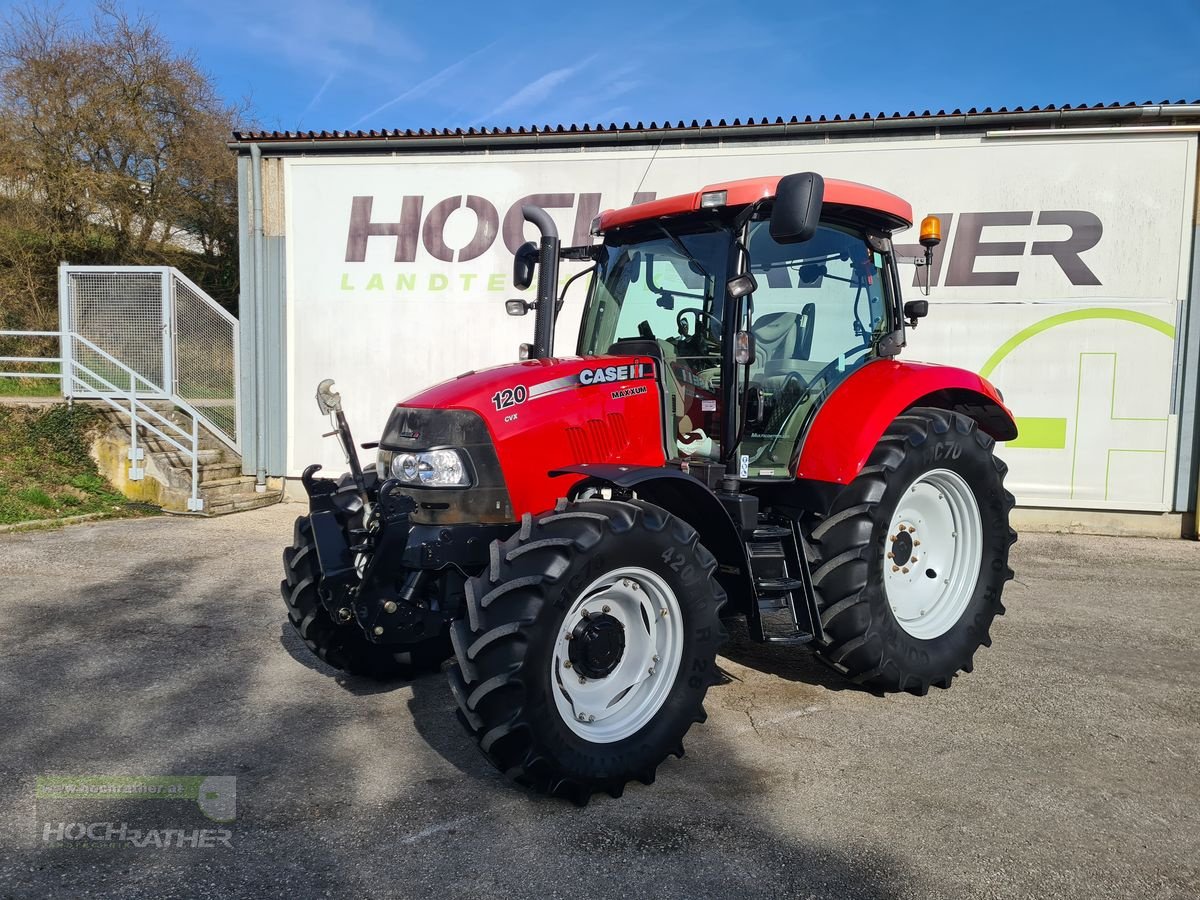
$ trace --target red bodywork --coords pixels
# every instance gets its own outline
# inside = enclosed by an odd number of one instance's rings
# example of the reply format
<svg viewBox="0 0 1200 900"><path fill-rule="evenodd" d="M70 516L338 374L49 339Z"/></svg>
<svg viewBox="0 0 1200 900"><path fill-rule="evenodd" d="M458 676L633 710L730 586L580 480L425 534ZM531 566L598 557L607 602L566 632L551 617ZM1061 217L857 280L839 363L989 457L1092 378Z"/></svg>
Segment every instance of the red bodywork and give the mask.
<svg viewBox="0 0 1200 900"><path fill-rule="evenodd" d="M701 199L704 194L726 191L725 207L736 207L774 197L781 175L719 183L707 186L696 192L660 199L616 210L608 210L601 213L599 227L601 232L645 220L694 212L701 209ZM911 205L903 199L886 191L854 182L828 179L824 181L823 203L827 205L853 207L870 212L873 216L889 220L892 229L908 228L913 222Z"/></svg>
<svg viewBox="0 0 1200 900"><path fill-rule="evenodd" d="M892 421L910 407L925 405L946 408L958 407L977 421L982 429L997 440L1009 440L1016 436L1015 424L998 391L979 375L962 369L932 364L899 362L891 359L880 359L871 362L851 374L835 388L818 411L802 445L796 477L846 484L856 477L877 442Z"/></svg>
<svg viewBox="0 0 1200 900"><path fill-rule="evenodd" d="M662 400L657 362L649 357L594 356L532 360L468 373L424 390L399 405L405 407L472 410L482 415L492 438L516 515L551 509L571 481L548 476L552 469L585 463L659 467L665 464ZM818 412L801 449L797 477L844 484L854 479L881 436L896 416L912 406L957 404L997 440L1011 439L1016 433L1009 413L998 393L985 379L964 370L936 365L877 360L852 373L836 388ZM583 385L580 373L625 366L638 376ZM528 394L524 401L497 410L497 396L520 387Z"/></svg>
<svg viewBox="0 0 1200 900"><path fill-rule="evenodd" d="M558 467L588 463L610 463L661 467L664 463L662 402L655 360L649 357L596 356L532 360L471 372L431 387L398 405L405 407L473 410L483 417L492 437L515 514L551 509L572 481L550 478L548 472ZM624 366L649 366L650 376L582 385L580 373ZM496 394L521 386L529 394L525 401L497 410Z"/></svg>
<svg viewBox="0 0 1200 900"><path fill-rule="evenodd" d="M677 440L687 445L704 432L712 437L719 433L719 420L705 413L703 401L717 397L687 379L687 372L678 370L680 421L693 423L689 435L665 434L661 363L650 357L598 356L531 360L468 373L429 388L399 405L404 407L471 410L482 416L492 438L515 514L551 509L571 482L549 477L551 470L588 463L662 467L668 451L677 456ZM818 411L801 448L796 476L805 479L846 485L858 474L880 437L896 417L912 406L928 405L958 410L976 419L982 429L1001 441L1017 434L1012 418L995 388L976 374L950 367L881 359L866 364L840 383ZM743 206L776 195L778 176L718 183L694 192L601 214L600 231L700 210L703 194L724 190L726 207ZM912 224L912 206L893 194L853 182L825 180L824 205L852 207L888 229L898 229Z"/></svg>

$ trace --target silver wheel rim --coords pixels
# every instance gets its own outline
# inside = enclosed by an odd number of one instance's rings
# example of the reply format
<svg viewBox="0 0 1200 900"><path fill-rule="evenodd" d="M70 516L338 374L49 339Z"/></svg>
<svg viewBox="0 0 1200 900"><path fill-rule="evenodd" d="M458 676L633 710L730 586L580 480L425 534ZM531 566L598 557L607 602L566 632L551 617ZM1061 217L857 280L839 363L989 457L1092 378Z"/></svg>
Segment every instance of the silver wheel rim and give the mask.
<svg viewBox="0 0 1200 900"><path fill-rule="evenodd" d="M936 469L922 474L906 488L892 516L882 568L885 595L896 621L904 631L916 638L927 640L942 636L959 621L967 607L978 583L983 548L981 516L974 493L961 475L946 469Z"/></svg>
<svg viewBox="0 0 1200 900"><path fill-rule="evenodd" d="M639 567L619 567L592 582L570 606L559 630L550 666L551 688L557 710L568 727L579 736L596 743L610 743L632 736L649 723L664 703L678 675L683 647L683 625L680 605L674 592L659 575ZM570 661L570 647L573 631L584 618L585 611L591 616L603 614L619 620L624 630L625 647L615 669L603 677L591 678L579 674Z"/></svg>

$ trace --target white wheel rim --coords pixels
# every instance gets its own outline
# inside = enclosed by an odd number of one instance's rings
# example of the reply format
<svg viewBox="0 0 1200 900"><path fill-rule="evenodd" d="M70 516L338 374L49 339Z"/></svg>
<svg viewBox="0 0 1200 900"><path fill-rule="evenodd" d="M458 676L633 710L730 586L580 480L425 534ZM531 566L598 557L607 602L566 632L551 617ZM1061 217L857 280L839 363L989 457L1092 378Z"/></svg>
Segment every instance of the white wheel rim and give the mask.
<svg viewBox="0 0 1200 900"><path fill-rule="evenodd" d="M904 492L892 516L882 565L885 596L900 627L915 638L929 640L943 635L958 622L968 605L978 582L983 549L981 516L974 493L961 475L946 469L935 469L920 475Z"/></svg>
<svg viewBox="0 0 1200 900"><path fill-rule="evenodd" d="M673 590L655 573L635 566L615 569L590 584L572 604L562 622L552 657L550 675L552 693L560 716L574 733L594 743L611 743L633 735L646 725L662 707L678 675L683 649L683 624L680 606ZM620 622L624 630L625 647L615 668L603 677L594 678L581 675L569 658L573 631L584 619L584 610L591 616L608 615Z"/></svg>

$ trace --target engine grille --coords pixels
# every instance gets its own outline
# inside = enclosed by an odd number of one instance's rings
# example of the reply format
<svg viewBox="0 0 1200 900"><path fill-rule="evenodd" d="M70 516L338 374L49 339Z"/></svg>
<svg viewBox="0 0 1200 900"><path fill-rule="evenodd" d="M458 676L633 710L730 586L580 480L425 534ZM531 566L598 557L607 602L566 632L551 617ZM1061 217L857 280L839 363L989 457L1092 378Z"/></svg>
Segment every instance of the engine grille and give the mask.
<svg viewBox="0 0 1200 900"><path fill-rule="evenodd" d="M624 416L619 413L611 413L602 419L598 418L590 419L585 426L571 426L566 429L573 464L607 462L616 459L620 453L628 447L629 439Z"/></svg>

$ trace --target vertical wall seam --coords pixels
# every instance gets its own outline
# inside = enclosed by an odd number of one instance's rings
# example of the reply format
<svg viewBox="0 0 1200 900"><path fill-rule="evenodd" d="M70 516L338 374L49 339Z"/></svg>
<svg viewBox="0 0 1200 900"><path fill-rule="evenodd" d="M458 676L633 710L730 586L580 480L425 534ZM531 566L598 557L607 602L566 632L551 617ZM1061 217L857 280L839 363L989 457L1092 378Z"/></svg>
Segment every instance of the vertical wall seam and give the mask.
<svg viewBox="0 0 1200 900"><path fill-rule="evenodd" d="M255 325L255 345L254 374L256 406L254 419L255 439L255 466L256 490L265 490L266 480L266 469L264 433L265 417L265 357L264 312L265 290L262 176L261 147L256 143L251 145L251 165L253 216L254 297L252 306Z"/></svg>

